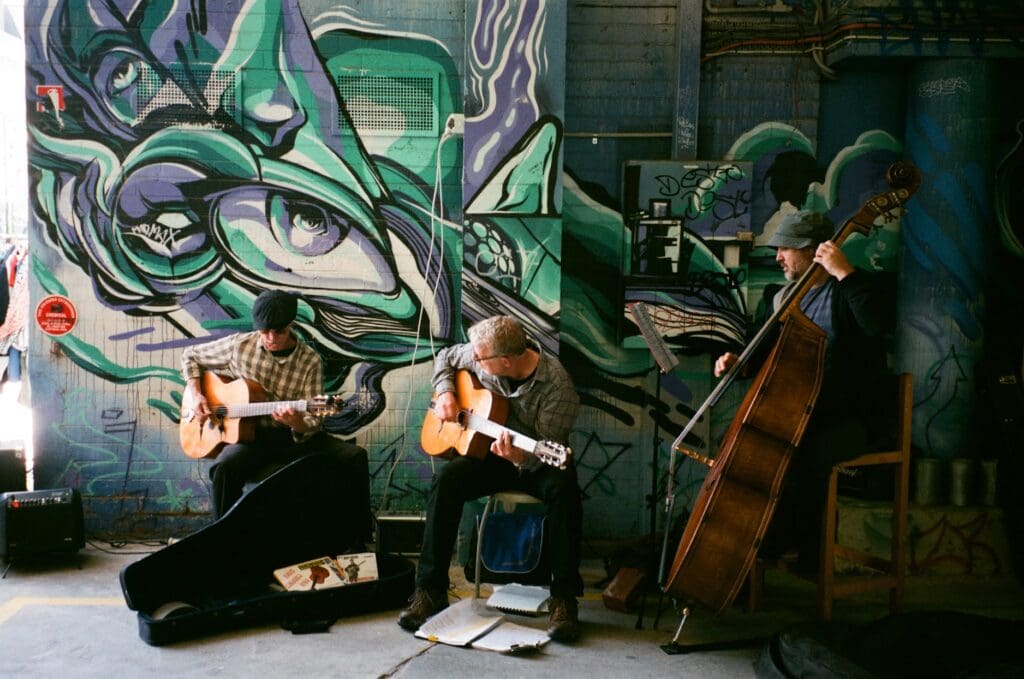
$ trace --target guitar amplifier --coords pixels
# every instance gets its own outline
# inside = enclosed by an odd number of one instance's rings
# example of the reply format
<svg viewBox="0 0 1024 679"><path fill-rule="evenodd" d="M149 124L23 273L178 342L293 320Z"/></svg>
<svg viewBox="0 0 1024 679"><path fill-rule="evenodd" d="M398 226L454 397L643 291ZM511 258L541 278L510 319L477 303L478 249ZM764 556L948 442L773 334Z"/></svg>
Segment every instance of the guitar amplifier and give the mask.
<svg viewBox="0 0 1024 679"><path fill-rule="evenodd" d="M381 512L376 516L377 544L377 552L381 554L393 554L403 556L419 556L422 546L426 519L425 514L393 514Z"/></svg>
<svg viewBox="0 0 1024 679"><path fill-rule="evenodd" d="M84 547L84 527L81 498L77 489L64 488L60 489L0 493L0 559L7 561L20 556L50 553L65 553L69 555Z"/></svg>

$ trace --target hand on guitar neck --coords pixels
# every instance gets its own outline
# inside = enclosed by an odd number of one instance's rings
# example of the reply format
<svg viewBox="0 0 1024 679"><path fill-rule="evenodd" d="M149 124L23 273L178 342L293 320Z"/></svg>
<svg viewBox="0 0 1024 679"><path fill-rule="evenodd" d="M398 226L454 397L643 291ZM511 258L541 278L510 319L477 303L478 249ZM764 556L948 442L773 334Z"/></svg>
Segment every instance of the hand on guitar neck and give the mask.
<svg viewBox="0 0 1024 679"><path fill-rule="evenodd" d="M198 418L198 426L202 428L213 415L209 402L203 391L202 378L192 378L188 382L185 398L187 402L191 403L191 417ZM303 434L307 432L309 427L304 417L304 410L295 409L295 403L288 401L280 402L265 414L269 415L272 419L281 424L288 427L297 434Z"/></svg>
<svg viewBox="0 0 1024 679"><path fill-rule="evenodd" d="M564 469L572 451L566 446L550 441L537 441L503 426L508 412L508 403L506 399L483 388L471 372L461 369L456 376L456 393L448 392L435 395L427 412L421 432L421 446L429 455L441 455L453 449L461 455L482 458L489 452L504 458L517 465L522 464L529 455L536 456L541 462Z"/></svg>
<svg viewBox="0 0 1024 679"><path fill-rule="evenodd" d="M211 372L206 372L198 382L202 385L196 388L191 379L185 391L179 423L179 439L185 455L195 458L215 457L224 445L252 441L256 435L254 419L266 415L290 427L297 433L308 430L302 415L304 413L321 416L337 412L345 402L340 395L322 395L306 400L282 401L267 401L265 391L256 383L242 379L227 381Z"/></svg>

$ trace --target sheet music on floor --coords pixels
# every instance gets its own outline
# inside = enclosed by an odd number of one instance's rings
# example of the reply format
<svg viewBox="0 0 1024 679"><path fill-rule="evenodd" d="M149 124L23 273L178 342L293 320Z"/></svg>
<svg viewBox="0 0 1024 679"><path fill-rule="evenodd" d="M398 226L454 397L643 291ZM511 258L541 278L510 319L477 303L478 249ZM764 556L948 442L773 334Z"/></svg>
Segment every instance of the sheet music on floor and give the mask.
<svg viewBox="0 0 1024 679"><path fill-rule="evenodd" d="M550 640L546 632L510 622L502 614L484 609L481 600L465 599L450 606L430 619L418 629L414 636L435 642L514 654L538 649Z"/></svg>
<svg viewBox="0 0 1024 679"><path fill-rule="evenodd" d="M524 615L537 615L548 610L548 603L550 596L548 589L544 587L512 583L496 588L487 601L487 607Z"/></svg>
<svg viewBox="0 0 1024 679"><path fill-rule="evenodd" d="M679 363L678 359L668 347L654 323L646 304L642 302L634 302L627 305L634 320L662 373L667 374Z"/></svg>

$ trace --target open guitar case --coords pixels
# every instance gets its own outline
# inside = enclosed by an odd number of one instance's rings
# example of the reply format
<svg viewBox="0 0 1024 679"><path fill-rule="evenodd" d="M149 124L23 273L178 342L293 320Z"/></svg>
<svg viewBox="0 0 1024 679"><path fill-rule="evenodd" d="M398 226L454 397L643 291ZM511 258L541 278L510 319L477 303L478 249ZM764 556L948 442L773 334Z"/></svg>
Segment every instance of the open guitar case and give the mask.
<svg viewBox="0 0 1024 679"><path fill-rule="evenodd" d="M369 507L356 507L353 498L366 496L347 487L355 479L367 479L365 453L358 459L322 454L309 455L290 463L253 488L219 520L185 538L122 568L119 579L128 608L138 611L139 636L148 644L158 646L258 625L277 624L296 633L326 631L337 618L402 607L414 588L414 565L407 559L378 553L379 580L316 591L290 592L274 589L274 569L318 557L365 551L368 527L359 517L369 518Z"/></svg>

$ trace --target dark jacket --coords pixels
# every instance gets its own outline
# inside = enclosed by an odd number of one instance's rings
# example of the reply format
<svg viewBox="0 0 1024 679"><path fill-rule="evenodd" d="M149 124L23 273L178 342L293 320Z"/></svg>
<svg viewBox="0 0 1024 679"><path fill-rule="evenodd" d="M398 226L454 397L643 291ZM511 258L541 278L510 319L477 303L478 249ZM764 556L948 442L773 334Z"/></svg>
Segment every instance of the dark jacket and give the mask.
<svg viewBox="0 0 1024 679"><path fill-rule="evenodd" d="M858 419L872 440L887 436L895 419L895 381L889 370L887 360L887 345L895 323L896 275L888 272L869 272L858 269L836 283L831 305L834 339L829 348L831 369L825 373L820 394L815 406L815 415L826 414L833 416L844 412ZM753 375L767 357L777 340L777 332L765 338L744 373ZM783 299L793 282L779 290L775 300Z"/></svg>

